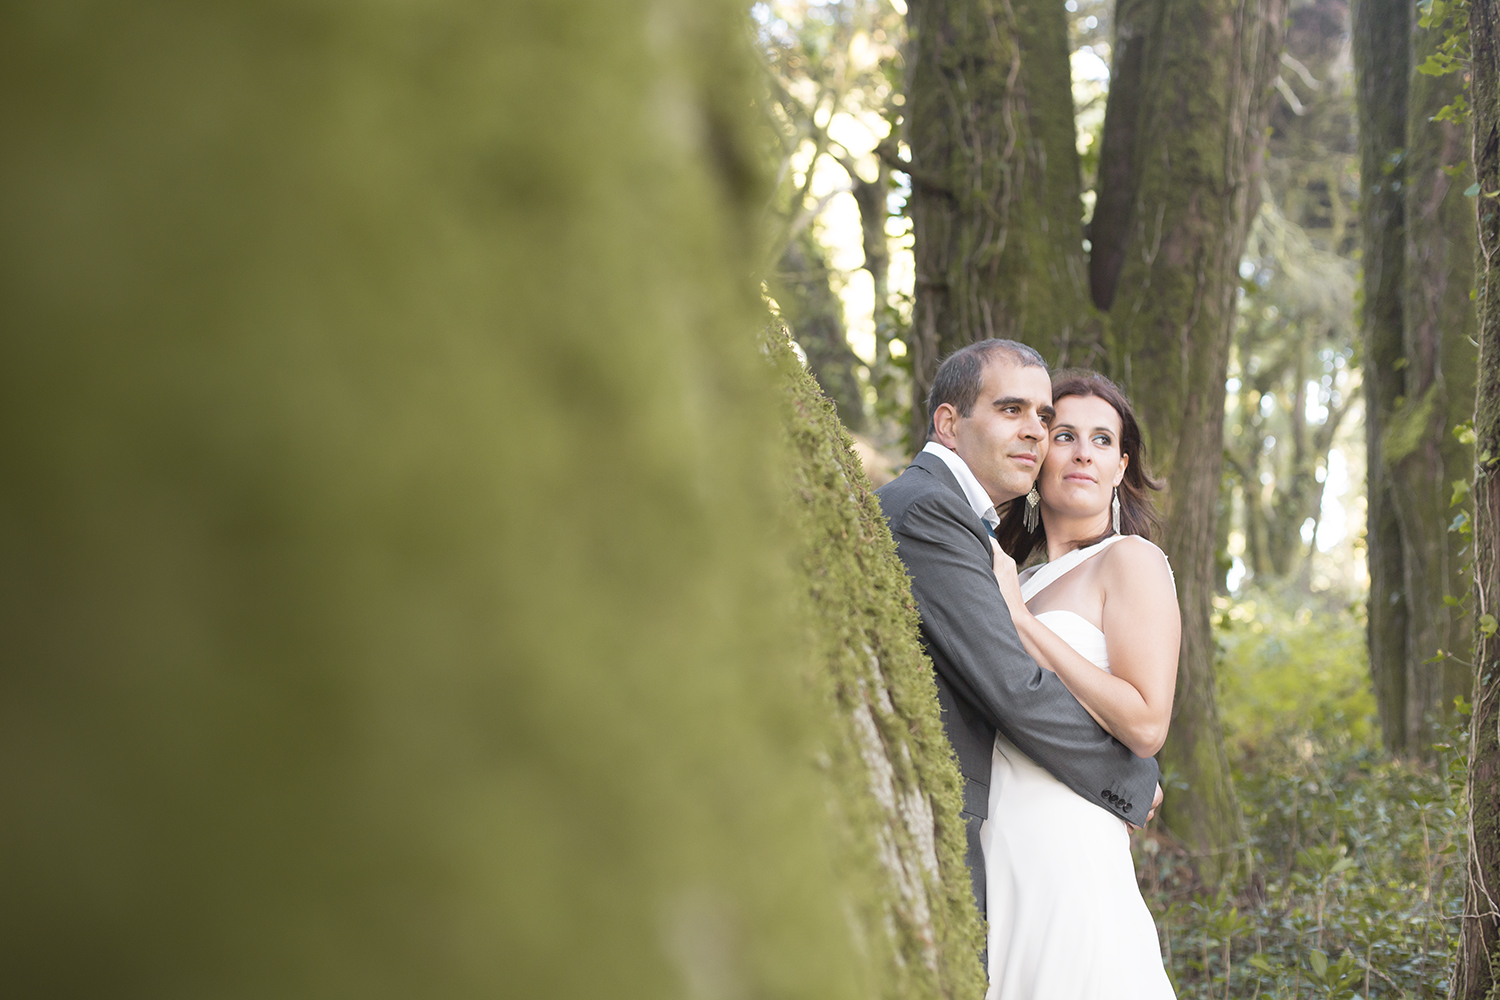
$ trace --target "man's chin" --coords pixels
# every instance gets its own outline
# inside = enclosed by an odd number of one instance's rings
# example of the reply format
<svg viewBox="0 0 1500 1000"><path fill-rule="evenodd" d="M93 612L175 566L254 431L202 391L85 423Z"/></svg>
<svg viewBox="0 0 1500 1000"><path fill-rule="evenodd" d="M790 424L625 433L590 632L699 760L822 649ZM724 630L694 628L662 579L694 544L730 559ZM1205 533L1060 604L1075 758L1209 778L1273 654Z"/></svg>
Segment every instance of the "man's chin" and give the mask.
<svg viewBox="0 0 1500 1000"><path fill-rule="evenodd" d="M1012 500L1026 495L1030 490L1032 482L1028 481L1023 485L1017 486L1011 485L998 493L989 490L992 501L998 507Z"/></svg>

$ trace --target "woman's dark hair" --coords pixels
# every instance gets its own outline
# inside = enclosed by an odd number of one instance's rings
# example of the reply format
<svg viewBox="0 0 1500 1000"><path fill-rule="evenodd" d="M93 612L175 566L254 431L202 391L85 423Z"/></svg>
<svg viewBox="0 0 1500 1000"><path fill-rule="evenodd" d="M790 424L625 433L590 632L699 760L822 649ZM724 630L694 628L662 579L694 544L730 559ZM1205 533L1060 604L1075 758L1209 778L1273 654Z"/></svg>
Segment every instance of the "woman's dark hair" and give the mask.
<svg viewBox="0 0 1500 1000"><path fill-rule="evenodd" d="M1069 369L1053 374L1053 403L1070 396L1095 396L1110 404L1121 420L1120 448L1128 463L1118 490L1121 507L1121 533L1139 535L1154 542L1161 525L1161 518L1147 490L1161 491L1163 484L1148 474L1143 457L1141 431L1130 402L1116 384L1099 373L1082 369ZM1026 532L1024 521L1025 496L1009 501L1001 513L996 532L998 544L1021 565L1039 546L1045 548L1045 527L1039 523L1036 532ZM1080 548L1095 544L1115 534L1110 526L1098 537L1077 542L1074 547Z"/></svg>

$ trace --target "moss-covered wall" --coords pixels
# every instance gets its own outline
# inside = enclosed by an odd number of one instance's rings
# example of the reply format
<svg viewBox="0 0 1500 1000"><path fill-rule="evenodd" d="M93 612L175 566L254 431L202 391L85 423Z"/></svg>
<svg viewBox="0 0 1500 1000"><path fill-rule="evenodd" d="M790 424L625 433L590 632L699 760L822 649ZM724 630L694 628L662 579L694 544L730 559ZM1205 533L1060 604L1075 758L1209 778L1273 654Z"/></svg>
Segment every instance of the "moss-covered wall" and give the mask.
<svg viewBox="0 0 1500 1000"><path fill-rule="evenodd" d="M826 403L766 358L751 268L762 189L746 126L753 92L742 5L701 0L390 4L37 2L0 11L0 617L6 664L0 679L0 964L15 995L63 997L809 997L978 995L978 933L961 861L956 788L892 546Z"/></svg>
<svg viewBox="0 0 1500 1000"><path fill-rule="evenodd" d="M769 339L781 379L791 460L789 534L798 540L796 564L815 650L815 686L829 702L832 727L822 759L830 777L841 836L847 839L845 873L873 974L880 977L879 995L893 998L982 996L986 983L977 956L985 944L964 859L966 843L960 778L939 717L932 669L917 639L917 613L906 574L850 438L811 376L798 363L778 330Z"/></svg>

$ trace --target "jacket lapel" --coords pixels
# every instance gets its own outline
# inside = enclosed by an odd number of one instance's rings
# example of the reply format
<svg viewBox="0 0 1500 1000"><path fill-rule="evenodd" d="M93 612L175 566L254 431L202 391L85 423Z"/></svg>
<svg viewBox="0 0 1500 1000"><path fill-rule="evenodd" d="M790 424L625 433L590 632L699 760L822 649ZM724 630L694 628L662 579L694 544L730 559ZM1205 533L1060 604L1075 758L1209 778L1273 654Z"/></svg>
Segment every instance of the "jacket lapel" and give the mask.
<svg viewBox="0 0 1500 1000"><path fill-rule="evenodd" d="M953 492L960 500L968 516L964 525L987 547L988 541L993 535L979 516L974 513L967 497L951 469L938 457L923 451L915 457L910 465L931 475Z"/></svg>

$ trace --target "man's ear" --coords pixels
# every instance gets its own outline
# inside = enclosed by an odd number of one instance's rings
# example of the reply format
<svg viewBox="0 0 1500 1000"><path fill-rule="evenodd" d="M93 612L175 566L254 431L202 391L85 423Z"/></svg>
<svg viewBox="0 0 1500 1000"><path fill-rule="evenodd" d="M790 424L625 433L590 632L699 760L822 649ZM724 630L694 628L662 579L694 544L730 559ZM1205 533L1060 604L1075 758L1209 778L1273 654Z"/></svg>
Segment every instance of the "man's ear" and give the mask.
<svg viewBox="0 0 1500 1000"><path fill-rule="evenodd" d="M940 444L951 449L955 448L957 442L955 432L957 422L960 418L956 409L951 403L944 403L939 405L932 415L934 426L934 439Z"/></svg>

